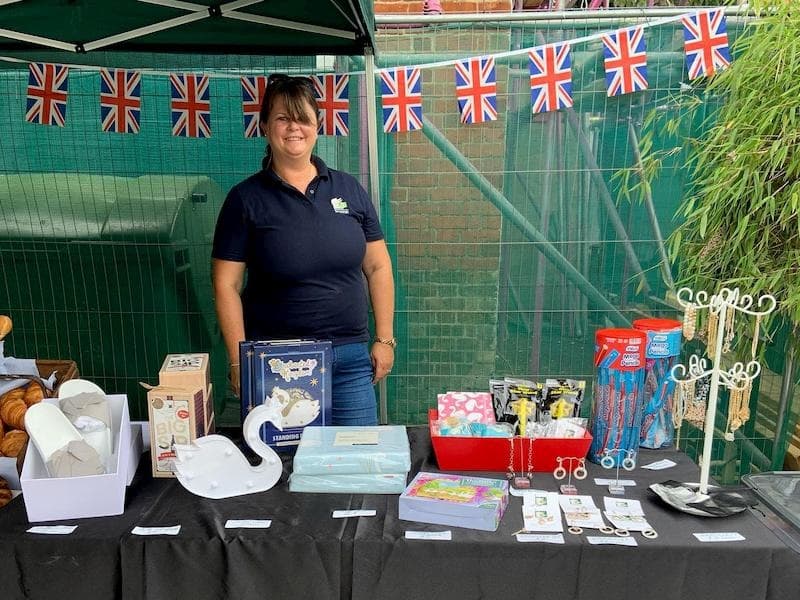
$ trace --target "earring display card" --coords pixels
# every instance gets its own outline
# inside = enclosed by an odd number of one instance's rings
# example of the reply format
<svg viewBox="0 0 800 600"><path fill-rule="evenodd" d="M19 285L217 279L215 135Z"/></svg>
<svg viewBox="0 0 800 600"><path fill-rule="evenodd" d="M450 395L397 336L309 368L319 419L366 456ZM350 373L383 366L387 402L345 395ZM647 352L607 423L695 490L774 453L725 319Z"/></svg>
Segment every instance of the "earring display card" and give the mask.
<svg viewBox="0 0 800 600"><path fill-rule="evenodd" d="M302 340L283 341L246 341L240 343L242 421L255 406L262 404L270 398L281 404L283 430L270 423L265 423L261 430L261 439L277 450L295 450L300 441L303 429L309 425L326 426L331 424L331 374L332 344L328 341Z"/></svg>
<svg viewBox="0 0 800 600"><path fill-rule="evenodd" d="M563 512L568 526L572 527L574 526L584 528L598 529L605 526L601 512L596 506L591 496L585 495L577 495L573 496L560 496L558 501Z"/></svg>
<svg viewBox="0 0 800 600"><path fill-rule="evenodd" d="M563 532L563 524L559 507L558 494L552 492L536 491L525 495L523 498L523 508L522 506L524 526L526 532Z"/></svg>

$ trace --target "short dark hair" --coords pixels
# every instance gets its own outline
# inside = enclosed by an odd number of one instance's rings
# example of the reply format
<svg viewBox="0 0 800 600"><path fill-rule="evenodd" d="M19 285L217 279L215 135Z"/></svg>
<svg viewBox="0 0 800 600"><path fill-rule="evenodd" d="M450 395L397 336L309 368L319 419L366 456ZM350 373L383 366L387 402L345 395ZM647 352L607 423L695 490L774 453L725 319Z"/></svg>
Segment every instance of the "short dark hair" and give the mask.
<svg viewBox="0 0 800 600"><path fill-rule="evenodd" d="M277 99L283 99L289 118L302 123L316 125L318 120L317 104L312 81L306 76L290 76L275 72L268 77L267 84L259 114L260 123L266 123ZM309 123L307 109L308 105L312 107L315 117L315 121Z"/></svg>

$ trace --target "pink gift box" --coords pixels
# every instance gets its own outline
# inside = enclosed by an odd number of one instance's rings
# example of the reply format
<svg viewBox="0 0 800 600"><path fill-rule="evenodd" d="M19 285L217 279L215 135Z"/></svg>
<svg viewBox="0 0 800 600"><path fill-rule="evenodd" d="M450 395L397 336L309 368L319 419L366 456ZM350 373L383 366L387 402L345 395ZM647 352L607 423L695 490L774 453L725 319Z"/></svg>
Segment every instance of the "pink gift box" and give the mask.
<svg viewBox="0 0 800 600"><path fill-rule="evenodd" d="M447 392L446 394L437 394L439 418L444 418L452 416L463 417L472 422L478 422L488 424L495 423L495 417L492 402L491 394L487 392Z"/></svg>

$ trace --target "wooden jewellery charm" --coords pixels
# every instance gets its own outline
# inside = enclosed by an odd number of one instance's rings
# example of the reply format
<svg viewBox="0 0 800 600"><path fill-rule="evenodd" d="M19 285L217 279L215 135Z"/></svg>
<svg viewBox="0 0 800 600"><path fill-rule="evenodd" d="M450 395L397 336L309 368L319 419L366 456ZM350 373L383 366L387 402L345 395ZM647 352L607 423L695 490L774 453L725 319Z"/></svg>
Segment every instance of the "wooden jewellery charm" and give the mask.
<svg viewBox="0 0 800 600"><path fill-rule="evenodd" d="M558 465L552 474L556 480L562 480L568 476L568 483L560 485L560 490L562 494L571 495L577 494L577 488L572 484L571 480L573 476L578 480L582 480L586 478L587 472L585 465L585 458L581 457L556 457L556 459ZM564 466L565 461L569 466Z"/></svg>
<svg viewBox="0 0 800 600"><path fill-rule="evenodd" d="M760 319L773 312L776 306L776 299L770 294L759 296L757 303L751 295L742 295L738 288L722 288L717 294L710 296L704 291L693 292L690 288L681 288L677 294L678 302L685 310L708 310L708 334L707 359L696 355L690 357L688 368L680 363L672 368L672 377L680 387L706 378L710 379L707 405L704 409L704 443L700 461L701 473L699 491L700 495L707 495L716 411L720 383L731 392L725 436L726 441L734 441L734 432L748 420L750 415L749 400L752 383L760 374L761 367L755 356ZM756 320L756 328L750 354L752 358L747 364L738 361L725 371L720 365L723 352L729 350L733 339L734 313L753 316ZM690 402L684 398L686 420L690 420Z"/></svg>

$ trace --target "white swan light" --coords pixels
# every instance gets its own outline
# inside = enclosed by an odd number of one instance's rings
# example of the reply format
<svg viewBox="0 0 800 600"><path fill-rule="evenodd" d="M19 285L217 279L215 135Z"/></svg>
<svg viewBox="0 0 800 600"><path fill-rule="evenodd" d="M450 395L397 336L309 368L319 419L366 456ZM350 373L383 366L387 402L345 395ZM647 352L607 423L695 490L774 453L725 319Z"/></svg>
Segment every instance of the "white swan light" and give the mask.
<svg viewBox="0 0 800 600"><path fill-rule="evenodd" d="M220 435L210 435L199 438L189 445L175 445L176 459L174 464L178 480L186 489L194 494L208 498L219 499L270 490L280 479L283 467L280 458L276 452L260 439L259 433L261 426L268 421L282 430L281 404L268 397L265 404L255 407L247 416L243 425L243 437L249 447L263 459L258 466L251 466L243 454L230 439Z"/></svg>

